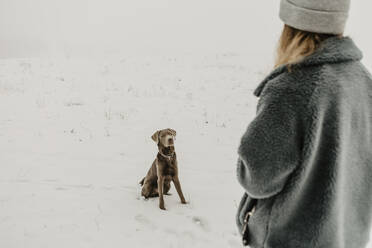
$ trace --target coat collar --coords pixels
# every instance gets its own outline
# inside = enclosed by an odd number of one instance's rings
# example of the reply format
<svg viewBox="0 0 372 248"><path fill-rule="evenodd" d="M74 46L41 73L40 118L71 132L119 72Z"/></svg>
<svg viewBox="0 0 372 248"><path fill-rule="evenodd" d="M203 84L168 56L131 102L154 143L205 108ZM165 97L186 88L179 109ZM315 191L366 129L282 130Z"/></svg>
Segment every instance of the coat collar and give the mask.
<svg viewBox="0 0 372 248"><path fill-rule="evenodd" d="M354 61L362 59L363 55L359 48L355 44L351 38L347 36L339 38L335 36L336 37L331 37L323 41L321 46L312 54L306 57L292 66L294 69L306 66L316 65L328 63L337 63L347 61ZM272 71L262 80L256 88L253 93L258 98L267 82L271 80L287 70L287 63L276 68Z"/></svg>

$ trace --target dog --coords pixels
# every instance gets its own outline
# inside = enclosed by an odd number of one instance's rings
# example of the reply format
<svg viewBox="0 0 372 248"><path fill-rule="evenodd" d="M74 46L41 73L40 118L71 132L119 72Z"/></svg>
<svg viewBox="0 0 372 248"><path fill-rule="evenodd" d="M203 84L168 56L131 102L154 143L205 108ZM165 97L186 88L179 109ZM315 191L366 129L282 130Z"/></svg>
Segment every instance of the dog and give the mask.
<svg viewBox="0 0 372 248"><path fill-rule="evenodd" d="M151 137L157 144L158 148L158 152L156 157L151 166L147 174L139 183L142 186L141 195L146 198L159 196L159 208L166 211L164 204L164 194L168 194L171 186L171 182L173 182L182 204L186 204L186 201L184 197L178 175L178 167L174 144L176 133L174 129L166 128L168 129L159 130L154 133Z"/></svg>

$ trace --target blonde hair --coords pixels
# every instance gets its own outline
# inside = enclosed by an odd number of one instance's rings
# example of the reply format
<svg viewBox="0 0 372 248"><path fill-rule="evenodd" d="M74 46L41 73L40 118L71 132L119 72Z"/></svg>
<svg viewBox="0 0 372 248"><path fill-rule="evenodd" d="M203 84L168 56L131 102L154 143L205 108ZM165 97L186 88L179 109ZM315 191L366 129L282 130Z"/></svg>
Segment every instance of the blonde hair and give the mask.
<svg viewBox="0 0 372 248"><path fill-rule="evenodd" d="M292 27L285 24L278 43L277 50L275 65L275 68L281 65L286 64L289 71L291 70L291 65L298 62L307 56L311 54L318 48L322 41L330 37L335 36L342 37L342 34L326 34L316 33L300 30Z"/></svg>

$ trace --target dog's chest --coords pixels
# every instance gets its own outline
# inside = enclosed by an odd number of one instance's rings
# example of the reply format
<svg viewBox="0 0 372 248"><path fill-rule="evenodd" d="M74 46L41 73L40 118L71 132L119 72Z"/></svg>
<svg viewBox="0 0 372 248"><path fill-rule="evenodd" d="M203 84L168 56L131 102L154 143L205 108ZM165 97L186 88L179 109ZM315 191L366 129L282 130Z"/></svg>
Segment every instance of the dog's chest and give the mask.
<svg viewBox="0 0 372 248"><path fill-rule="evenodd" d="M163 168L163 175L166 176L171 176L171 177L175 176L176 172L174 165L171 163L167 163Z"/></svg>

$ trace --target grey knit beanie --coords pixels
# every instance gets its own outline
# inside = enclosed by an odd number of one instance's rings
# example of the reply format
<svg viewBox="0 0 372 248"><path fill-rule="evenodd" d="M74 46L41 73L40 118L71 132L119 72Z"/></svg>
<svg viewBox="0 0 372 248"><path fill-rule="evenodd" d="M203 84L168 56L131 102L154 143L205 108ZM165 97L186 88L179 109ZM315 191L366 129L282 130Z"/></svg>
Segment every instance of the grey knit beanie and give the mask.
<svg viewBox="0 0 372 248"><path fill-rule="evenodd" d="M350 4L350 0L281 0L279 16L284 23L295 28L306 31L320 33L339 34L343 33L348 15Z"/></svg>

